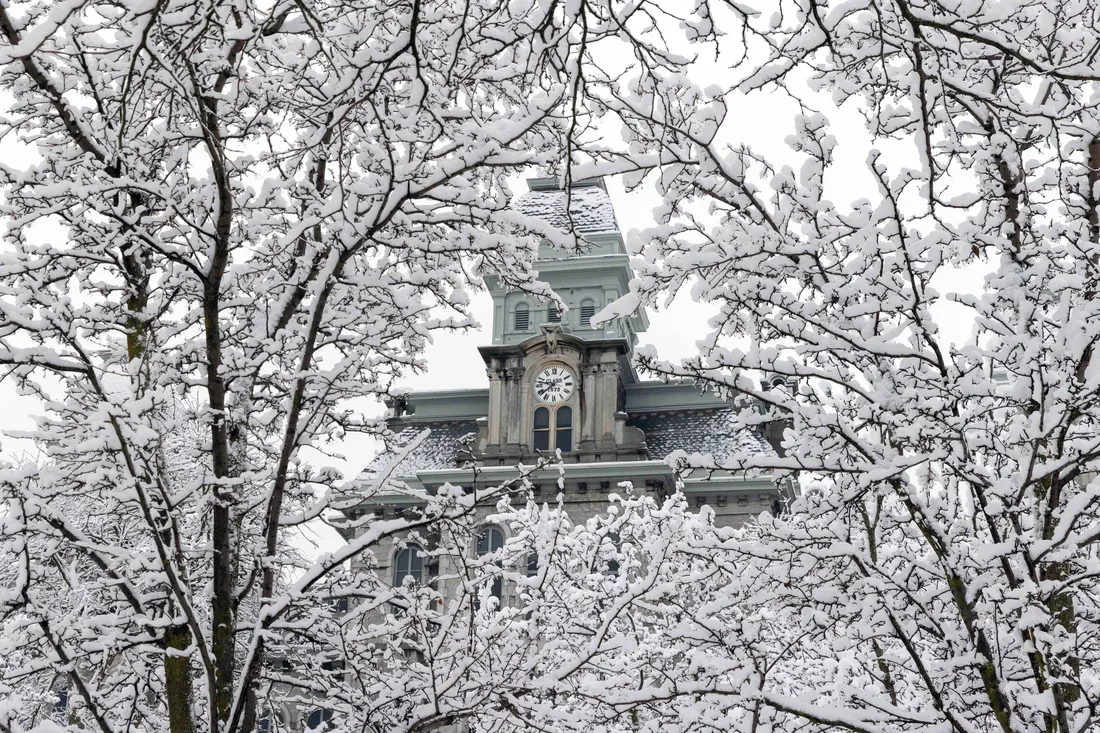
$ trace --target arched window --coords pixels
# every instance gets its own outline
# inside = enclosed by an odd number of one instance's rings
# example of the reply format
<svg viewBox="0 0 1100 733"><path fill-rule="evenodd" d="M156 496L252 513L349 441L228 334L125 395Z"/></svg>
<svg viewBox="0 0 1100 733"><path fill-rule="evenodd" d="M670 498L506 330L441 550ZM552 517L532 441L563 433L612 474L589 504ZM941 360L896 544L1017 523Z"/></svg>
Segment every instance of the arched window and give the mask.
<svg viewBox="0 0 1100 733"><path fill-rule="evenodd" d="M410 545L399 551L395 559L394 570L394 585L400 587L403 583L406 577L411 577L418 583L424 583L424 561L421 549L415 545Z"/></svg>
<svg viewBox="0 0 1100 733"><path fill-rule="evenodd" d="M498 527L490 525L486 527L479 533L477 547L477 555L480 557L499 550L503 549L504 543L504 535L502 530Z"/></svg>
<svg viewBox="0 0 1100 733"><path fill-rule="evenodd" d="M539 407L534 411L533 428L533 445L535 450L550 450L550 413L548 408L544 407Z"/></svg>
<svg viewBox="0 0 1100 733"><path fill-rule="evenodd" d="M580 324L582 328L591 328L591 320L595 313L596 307L594 301L585 298L580 305Z"/></svg>
<svg viewBox="0 0 1100 733"><path fill-rule="evenodd" d="M306 716L305 726L308 731L325 730L329 729L329 724L332 718L332 711L327 709L315 709Z"/></svg>
<svg viewBox="0 0 1100 733"><path fill-rule="evenodd" d="M318 709L319 710L314 710L309 713L306 718L305 725L307 729L313 729L319 727L322 721L323 715L323 711Z"/></svg>
<svg viewBox="0 0 1100 733"><path fill-rule="evenodd" d="M556 409L555 420L555 447L563 451L572 451L572 412L570 406L564 405Z"/></svg>
<svg viewBox="0 0 1100 733"><path fill-rule="evenodd" d="M496 551L501 550L504 546L504 536L503 532L499 527L493 526L487 526L479 533L476 551L479 558ZM502 598L502 594L503 586L502 579L499 575L494 579L491 592L498 600Z"/></svg>
<svg viewBox="0 0 1100 733"><path fill-rule="evenodd" d="M615 576L619 574L620 567L619 556L621 552L622 541L618 532L614 531L608 533L606 539L610 541L611 550L607 555L606 575Z"/></svg>
<svg viewBox="0 0 1100 733"><path fill-rule="evenodd" d="M558 305L555 301L550 301L548 305L548 323L561 323L561 314Z"/></svg>
<svg viewBox="0 0 1100 733"><path fill-rule="evenodd" d="M257 733L273 733L277 730L286 730L283 726L284 718L282 714L277 710L268 709L261 712L261 716L258 720L256 726ZM322 718L325 712L317 710L313 713L319 713ZM322 719L318 724L324 722Z"/></svg>
<svg viewBox="0 0 1100 733"><path fill-rule="evenodd" d="M555 408L553 426L551 426L551 414L549 408L540 406L535 409L533 417L533 448L537 451L549 451L555 449L567 452L572 450L572 408L566 404Z"/></svg>
<svg viewBox="0 0 1100 733"><path fill-rule="evenodd" d="M521 303L516 306L514 313L514 330L519 331L525 331L529 330L530 322L530 313L528 305L524 303Z"/></svg>

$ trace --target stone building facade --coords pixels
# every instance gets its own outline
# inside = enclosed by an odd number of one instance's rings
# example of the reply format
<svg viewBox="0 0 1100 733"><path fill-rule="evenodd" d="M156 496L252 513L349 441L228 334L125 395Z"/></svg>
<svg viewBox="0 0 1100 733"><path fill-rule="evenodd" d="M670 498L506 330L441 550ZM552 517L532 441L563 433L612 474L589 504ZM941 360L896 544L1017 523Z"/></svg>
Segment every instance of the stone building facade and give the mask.
<svg viewBox="0 0 1100 733"><path fill-rule="evenodd" d="M345 490L353 495L367 485L371 492L349 514L386 518L415 509L417 501L404 488L433 492L446 484L469 488L497 486L518 476L517 465L531 466L560 449L561 460L531 474L534 498L554 502L560 490L572 522L579 524L608 510L607 495L629 480L636 491L661 498L680 486L694 507L710 506L719 525L736 526L765 511L777 512L792 494L792 485L767 474L680 474L669 459L679 452L709 454L719 459L736 452L774 455L780 448L782 424L762 422L756 430L745 429L737 419L740 408L688 382L641 381L632 365L633 349L649 323L644 311L593 326L592 316L628 292L633 274L612 204L601 179L577 182L563 192L554 180L535 178L513 206L565 230L572 226L588 243L584 254L564 253L544 242L537 258L538 275L564 300L565 308L489 282L493 302L492 343L479 347L489 380L489 388L410 393L391 402L388 423L392 436L384 449ZM375 549L377 571L399 585L409 577L431 584L446 597L457 593L456 568L446 567L447 557L428 560L414 543L399 541ZM487 521L494 506L486 506L468 551L471 556L500 548L509 529ZM325 729L329 720L328 710L298 703L280 712L281 719L300 729ZM511 603L516 589L499 579L491 591L504 603Z"/></svg>
<svg viewBox="0 0 1100 733"><path fill-rule="evenodd" d="M740 408L688 382L640 381L632 364L633 348L649 324L644 311L593 326L592 316L628 291L633 274L612 204L601 179L578 182L566 193L551 179L534 179L513 206L565 230L570 224L590 244L584 254L564 253L544 243L538 257L539 276L564 300L567 310L490 282L493 301L492 343L478 347L489 377L489 388L412 393L392 402L389 424L393 436L385 450L366 467L357 483L381 485L383 492L364 502L356 512L385 516L406 509L414 502L405 495L385 492L385 487L401 486L432 491L447 483L463 487L492 486L516 477L518 464L530 465L559 448L564 466L552 465L533 476L536 498L555 499L564 472L563 499L574 523L607 510L607 494L629 480L638 491L661 497L680 485L693 506L710 505L719 524L738 525L765 510L776 512L791 494L791 486L766 474L679 475L668 458L679 451L724 457L734 452L776 454L783 426L763 423L756 431L743 428L736 419ZM396 548L375 558L397 583L413 570L408 551Z"/></svg>

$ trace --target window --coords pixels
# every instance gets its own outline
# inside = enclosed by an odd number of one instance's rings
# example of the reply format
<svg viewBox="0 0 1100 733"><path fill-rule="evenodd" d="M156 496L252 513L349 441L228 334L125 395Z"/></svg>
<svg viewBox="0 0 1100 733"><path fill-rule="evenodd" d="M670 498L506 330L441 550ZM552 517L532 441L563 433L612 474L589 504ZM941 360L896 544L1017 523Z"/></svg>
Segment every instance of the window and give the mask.
<svg viewBox="0 0 1100 733"><path fill-rule="evenodd" d="M546 407L539 407L535 409L533 417L533 448L537 451L548 451L556 448L566 452L572 451L572 408L566 404L555 409L553 430L551 430L550 409Z"/></svg>
<svg viewBox="0 0 1100 733"><path fill-rule="evenodd" d="M571 439L572 435L572 422L571 407L563 405L556 410L555 439L555 447L563 451L572 451Z"/></svg>
<svg viewBox="0 0 1100 733"><path fill-rule="evenodd" d="M332 711L327 709L315 709L306 717L305 726L307 730L328 730L331 726L328 725L332 719Z"/></svg>
<svg viewBox="0 0 1100 733"><path fill-rule="evenodd" d="M537 551L532 551L527 555L526 568L526 577L534 577L538 575L539 562L538 564L539 557Z"/></svg>
<svg viewBox="0 0 1100 733"><path fill-rule="evenodd" d="M68 687L60 687L55 692L55 699L53 705L53 712L60 715L64 714L68 708Z"/></svg>
<svg viewBox="0 0 1100 733"><path fill-rule="evenodd" d="M606 569L605 574L612 576L618 576L620 568L619 558L621 551L622 539L617 531L608 532L606 539L611 544L610 551L606 555Z"/></svg>
<svg viewBox="0 0 1100 733"><path fill-rule="evenodd" d="M261 716L257 722L256 727L257 733L273 733L277 730L286 730L283 726L284 718L282 714L278 711L269 709L262 712ZM320 713L323 718L325 712L318 710L313 713ZM325 721L318 721L319 724Z"/></svg>
<svg viewBox="0 0 1100 733"><path fill-rule="evenodd" d="M490 526L483 529L478 537L477 550L477 555L480 557L502 549L504 545L504 538L503 531L499 528L494 526Z"/></svg>
<svg viewBox="0 0 1100 733"><path fill-rule="evenodd" d="M483 529L479 535L476 550L478 558L502 549L504 545L504 536L503 531L499 528L494 526L490 526ZM501 576L497 575L492 584L492 595L498 599L502 599L503 584Z"/></svg>
<svg viewBox="0 0 1100 733"><path fill-rule="evenodd" d="M527 305L522 303L517 305L514 314L514 330L519 331L525 331L529 330L530 322L530 313Z"/></svg>
<svg viewBox="0 0 1100 733"><path fill-rule="evenodd" d="M423 583L424 577L424 561L421 549L415 545L411 545L399 551L395 559L394 570L394 585L399 587L403 584L406 577L411 577L418 583Z"/></svg>
<svg viewBox="0 0 1100 733"><path fill-rule="evenodd" d="M548 306L548 323L561 323L561 314L556 302L551 301Z"/></svg>
<svg viewBox="0 0 1100 733"><path fill-rule="evenodd" d="M545 407L539 407L534 411L533 434L534 439L533 442L535 450L549 450L550 446L550 416L549 409Z"/></svg>
<svg viewBox="0 0 1100 733"><path fill-rule="evenodd" d="M345 660L341 659L330 659L321 663L320 667L322 671L330 673L333 678L337 681L343 681L346 675L344 671L346 664Z"/></svg>
<svg viewBox="0 0 1100 733"><path fill-rule="evenodd" d="M595 313L595 303L590 300L583 300L580 306L580 325L584 328L591 328L591 320Z"/></svg>

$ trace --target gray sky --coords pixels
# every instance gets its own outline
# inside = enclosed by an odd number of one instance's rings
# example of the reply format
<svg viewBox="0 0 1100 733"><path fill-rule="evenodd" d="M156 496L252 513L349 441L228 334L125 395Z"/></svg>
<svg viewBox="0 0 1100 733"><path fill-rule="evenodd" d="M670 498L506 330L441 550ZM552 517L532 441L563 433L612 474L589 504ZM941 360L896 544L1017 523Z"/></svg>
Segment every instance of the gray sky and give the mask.
<svg viewBox="0 0 1100 733"><path fill-rule="evenodd" d="M482 326L481 330L455 334L440 333L426 351L427 372L408 377L404 384L415 391L485 387L489 384L476 346L490 343L491 298L484 293L474 295L471 307ZM822 93L811 100L833 121L833 131L839 140L835 164L826 175L826 189L842 207L859 198L877 198L877 188L867 169L868 138L858 110L852 105L839 109ZM720 135L731 144L748 143L759 152L775 160L793 160L784 138L794 131L793 119L800 108L783 93L776 92L763 105L759 96L749 101L731 93L727 99L729 115ZM685 293L669 307L649 311L651 325L649 331L641 335L640 344L653 344L664 359L678 359L696 353L695 343L707 333L706 320L716 309L712 306L696 304ZM0 455L8 461L34 449L28 441L11 438L9 432L33 429L32 415L40 411L36 398L18 395L14 384L9 381L0 383L0 432ZM624 237L630 247L631 233L652 224L650 213L659 202L648 183L639 191L627 195L618 181L610 180L608 186ZM377 451L377 441L355 436L342 445L329 447L333 457L309 456L309 461L318 465L332 464L350 478L356 474ZM951 317L952 306L946 303L939 309L946 339L956 341L969 335L970 322ZM954 289L972 292L980 288L981 267L960 273L940 285L941 293ZM0 153L9 165L35 159L34 151L19 147L9 138L0 142ZM902 164L915 162L909 145L903 141L884 150L884 158L895 170ZM517 194L526 190L525 183L517 181L513 187ZM364 407L372 414L380 414L382 405ZM11 103L7 95L0 95L0 103Z"/></svg>
<svg viewBox="0 0 1100 733"><path fill-rule="evenodd" d="M488 387L488 381L477 347L491 342L491 299L485 292L473 296L472 307L482 329L459 334L438 333L425 354L428 370L405 380L404 385L416 391ZM822 97L821 106L835 124L834 131L840 137L836 163L826 175L826 188L841 207L859 198L877 198L877 188L866 167L869 143L856 108L837 109ZM792 159L784 138L793 132L793 118L799 108L784 95L777 93L764 105L758 97L742 107L735 96L730 96L730 115L722 137L732 143L748 142L758 151L778 160ZM695 303L685 293L669 306L650 310L650 329L639 336L641 344L653 344L663 359L676 360L696 353L695 343L707 333L706 320L717 308ZM11 437L10 432L34 429L32 415L41 411L36 398L18 395L14 383L0 382L0 458L10 461L24 455L35 456L33 443ZM308 448L302 458L317 466L333 466L350 479L356 475L378 451L381 441L355 435L339 445L323 446L327 456ZM628 195L616 180L607 182L625 240L629 248L632 232L653 224L650 213L659 202L647 183L642 190ZM969 313L962 319L953 317L951 304L936 307L946 340L957 341L966 338L970 330ZM956 290L973 292L981 288L981 265L948 277L939 287L940 293ZM323 551L337 547L342 540L331 530L313 526L301 530L301 540ZM10 166L24 156L28 163L34 156L29 151L12 149L10 139L0 142L0 154ZM912 150L900 142L896 148L883 151L894 167L911 160ZM364 406L369 415L382 414L382 405ZM524 183L518 182L513 187L517 194L527 189Z"/></svg>
<svg viewBox="0 0 1100 733"><path fill-rule="evenodd" d="M413 390L444 390L488 387L488 379L477 346L491 344L492 299L487 292L472 296L472 309L482 326L479 330L462 333L438 333L424 355L428 368L424 373L409 376L402 384ZM694 344L706 334L706 319L718 310L714 306L695 303L686 295L681 295L669 307L658 310L649 309L650 326L648 331L640 335L639 344L654 344L664 358L680 359L698 352ZM608 186L624 237L629 239L631 229L624 222L632 220L625 212L649 212L657 202L654 195L646 193L626 194L615 181L609 181ZM345 459L334 462L349 478L365 465L378 449L378 442L369 438L353 437L336 450L345 454ZM633 219L634 229L652 223L636 215ZM525 184L515 186L517 193L526 190Z"/></svg>

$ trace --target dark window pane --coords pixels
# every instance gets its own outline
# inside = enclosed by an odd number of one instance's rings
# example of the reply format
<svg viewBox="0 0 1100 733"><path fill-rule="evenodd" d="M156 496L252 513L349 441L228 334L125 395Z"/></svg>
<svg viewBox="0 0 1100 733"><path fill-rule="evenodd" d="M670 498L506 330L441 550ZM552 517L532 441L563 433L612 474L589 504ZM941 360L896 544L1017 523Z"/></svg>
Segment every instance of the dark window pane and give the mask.
<svg viewBox="0 0 1100 733"><path fill-rule="evenodd" d="M530 552L527 557L526 572L527 577L535 577L538 573L538 552Z"/></svg>
<svg viewBox="0 0 1100 733"><path fill-rule="evenodd" d="M571 416L571 408L567 406L562 406L557 409L556 414L556 426L558 429L565 428L570 428L572 423Z"/></svg>
<svg viewBox="0 0 1100 733"><path fill-rule="evenodd" d="M535 410L533 418L533 446L534 450L549 450L550 440L550 414L548 409L544 407L540 407Z"/></svg>
<svg viewBox="0 0 1100 733"><path fill-rule="evenodd" d="M419 548L415 546L409 546L399 552L395 560L394 585L401 586L406 577L412 577L418 584L423 582L424 561Z"/></svg>
<svg viewBox="0 0 1100 733"><path fill-rule="evenodd" d="M544 407L538 407L534 413L534 428L537 429L549 428L549 410Z"/></svg>
<svg viewBox="0 0 1100 733"><path fill-rule="evenodd" d="M570 406L562 406L557 409L555 417L556 430L555 433L555 444L556 448L562 451L572 451L572 412Z"/></svg>
<svg viewBox="0 0 1100 733"><path fill-rule="evenodd" d="M477 548L477 554L480 556L502 549L504 545L504 536L502 531L497 527L487 527L479 534Z"/></svg>
<svg viewBox="0 0 1100 733"><path fill-rule="evenodd" d="M620 568L620 564L618 559L618 555L621 545L621 539L617 532L610 532L607 538L612 544L614 555L607 560L607 573L610 575L618 575Z"/></svg>
<svg viewBox="0 0 1100 733"><path fill-rule="evenodd" d="M332 718L332 711L325 709L317 709L310 712L306 719L306 728L309 730L317 730L328 729L328 724Z"/></svg>

